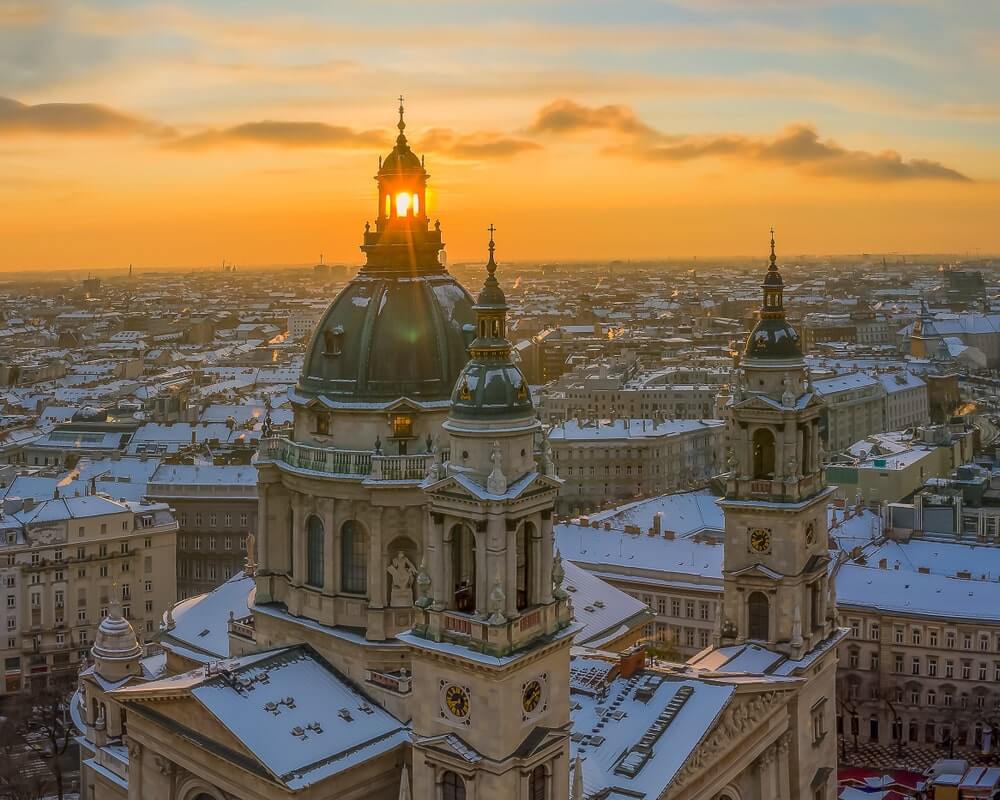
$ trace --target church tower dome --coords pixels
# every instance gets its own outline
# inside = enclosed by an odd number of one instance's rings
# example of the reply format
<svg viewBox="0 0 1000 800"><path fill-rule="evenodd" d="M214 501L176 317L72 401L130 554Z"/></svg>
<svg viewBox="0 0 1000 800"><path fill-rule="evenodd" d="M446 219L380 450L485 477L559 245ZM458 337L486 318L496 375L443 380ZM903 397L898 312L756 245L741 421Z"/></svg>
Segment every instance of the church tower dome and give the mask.
<svg viewBox="0 0 1000 800"><path fill-rule="evenodd" d="M464 365L473 322L472 298L445 268L445 253L440 222L431 223L427 215L426 193L429 176L420 157L412 151L404 132L406 125L401 97L396 144L387 156L380 158L375 180L379 190L374 225L366 222L361 248L366 264L333 301L318 324L309 345L295 394L303 405L314 399L326 399L336 403L389 403L402 397L425 403L446 403L457 375Z"/></svg>
<svg viewBox="0 0 1000 800"><path fill-rule="evenodd" d="M91 652L95 662L95 670L101 677L111 681L116 681L129 675L140 674L141 670L139 663L142 653L142 647L139 643L134 628L123 615L121 604L115 593L109 606L108 613L99 626ZM117 586L112 591L117 593Z"/></svg>
<svg viewBox="0 0 1000 800"><path fill-rule="evenodd" d="M747 339L744 356L748 360L764 362L783 362L781 366L800 361L802 354L799 337L786 318L783 303L783 280L776 262L774 231L772 227L771 232L769 266L762 284L763 300L758 319Z"/></svg>
<svg viewBox="0 0 1000 800"><path fill-rule="evenodd" d="M462 426L462 421L507 420L521 420L532 430L537 428L532 400L526 379L512 359L512 346L506 331L508 304L496 277L495 246L493 235L495 229L491 224L486 278L473 309L476 314L476 337L469 347L470 359L457 380L452 395L451 423L445 423L448 430L456 430Z"/></svg>

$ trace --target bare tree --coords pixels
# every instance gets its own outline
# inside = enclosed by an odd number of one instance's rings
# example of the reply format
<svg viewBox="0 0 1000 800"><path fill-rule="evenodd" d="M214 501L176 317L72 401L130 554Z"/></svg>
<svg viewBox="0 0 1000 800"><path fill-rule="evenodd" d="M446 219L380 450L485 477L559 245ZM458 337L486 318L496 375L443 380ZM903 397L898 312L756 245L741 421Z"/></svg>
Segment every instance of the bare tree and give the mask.
<svg viewBox="0 0 1000 800"><path fill-rule="evenodd" d="M63 800L65 790L64 781L64 756L75 734L69 715L71 687L64 682L47 682L43 680L30 681L27 690L20 700L22 706L20 727L23 739L47 765L54 779L57 799Z"/></svg>
<svg viewBox="0 0 1000 800"><path fill-rule="evenodd" d="M25 710L22 704L14 703L9 716L0 717L0 797L4 800L40 800L46 796L50 787L50 782L46 775L31 774L25 769L30 758L25 746L24 734Z"/></svg>

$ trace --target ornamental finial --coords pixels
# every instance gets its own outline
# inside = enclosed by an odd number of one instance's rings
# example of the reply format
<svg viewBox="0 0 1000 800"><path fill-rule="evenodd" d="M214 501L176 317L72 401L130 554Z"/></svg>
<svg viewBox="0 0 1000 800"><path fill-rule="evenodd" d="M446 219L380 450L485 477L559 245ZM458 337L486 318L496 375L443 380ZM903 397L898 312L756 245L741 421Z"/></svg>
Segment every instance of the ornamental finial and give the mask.
<svg viewBox="0 0 1000 800"><path fill-rule="evenodd" d="M405 128L404 111L404 104L403 106L404 96L400 94L399 99L400 104L398 109L399 117L399 121L397 126L401 133L401 135Z"/></svg>
<svg viewBox="0 0 1000 800"><path fill-rule="evenodd" d="M769 261L770 263L769 270L777 270L776 264L775 243L774 235L775 231L772 225L770 229L770 252Z"/></svg>
<svg viewBox="0 0 1000 800"><path fill-rule="evenodd" d="M495 273L497 266L494 259L495 244L494 239L495 226L492 223L487 229L490 235L490 238L488 246L489 252L489 257L487 265L487 270L491 276Z"/></svg>

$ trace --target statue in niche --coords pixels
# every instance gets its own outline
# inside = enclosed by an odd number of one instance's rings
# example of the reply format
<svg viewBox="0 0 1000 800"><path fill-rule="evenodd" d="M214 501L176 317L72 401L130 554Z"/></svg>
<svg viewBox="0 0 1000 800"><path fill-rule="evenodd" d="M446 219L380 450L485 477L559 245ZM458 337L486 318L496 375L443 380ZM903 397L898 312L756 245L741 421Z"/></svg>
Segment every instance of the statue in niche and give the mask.
<svg viewBox="0 0 1000 800"><path fill-rule="evenodd" d="M392 579L390 602L391 607L410 607L413 603L413 582L417 571L412 562L408 559L403 551L399 551L387 567L387 571Z"/></svg>

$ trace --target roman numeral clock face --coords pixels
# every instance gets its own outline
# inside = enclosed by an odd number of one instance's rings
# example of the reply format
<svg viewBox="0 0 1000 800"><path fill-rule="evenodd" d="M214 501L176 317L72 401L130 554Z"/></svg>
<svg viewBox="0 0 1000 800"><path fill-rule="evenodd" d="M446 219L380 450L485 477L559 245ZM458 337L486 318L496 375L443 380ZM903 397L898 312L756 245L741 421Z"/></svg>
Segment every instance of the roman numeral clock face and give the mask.
<svg viewBox="0 0 1000 800"><path fill-rule="evenodd" d="M471 707L470 691L467 687L441 680L440 687L440 694L441 716L454 722L468 725Z"/></svg>
<svg viewBox="0 0 1000 800"><path fill-rule="evenodd" d="M759 554L765 554L770 552L771 548L771 533L769 529L761 528L750 528L748 532L748 543L750 551Z"/></svg>

